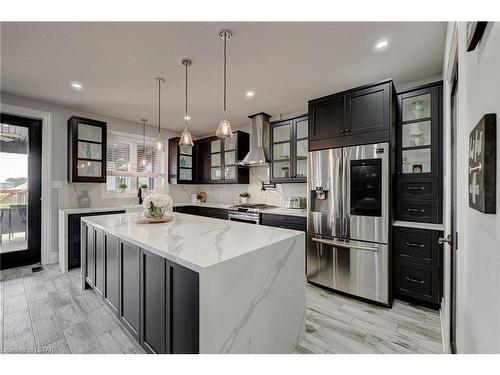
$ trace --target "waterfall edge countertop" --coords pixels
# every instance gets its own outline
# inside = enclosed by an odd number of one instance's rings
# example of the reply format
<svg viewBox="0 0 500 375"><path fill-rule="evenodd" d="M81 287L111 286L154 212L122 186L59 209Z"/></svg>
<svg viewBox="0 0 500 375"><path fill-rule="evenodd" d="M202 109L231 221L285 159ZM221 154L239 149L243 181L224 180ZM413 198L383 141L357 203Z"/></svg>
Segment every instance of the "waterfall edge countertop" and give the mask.
<svg viewBox="0 0 500 375"><path fill-rule="evenodd" d="M174 217L173 221L164 223L148 224L137 224L135 220L139 214L129 213L103 216L88 217L81 219L86 223L129 242L195 271L200 272L207 268L245 254L288 240L304 237L304 233L299 231L265 226L255 226L238 222L197 216L177 213L171 213Z"/></svg>
<svg viewBox="0 0 500 375"><path fill-rule="evenodd" d="M134 222L138 213L82 218L85 224L137 246L138 251L148 251L195 272L199 278L195 288L199 307L195 308L195 317L199 322L198 336L186 336L198 341L198 353L292 353L304 334L305 302L305 232L249 224L219 219L176 213L173 221L159 224L138 224ZM169 306L184 301L192 301L192 295L177 284L180 288ZM85 285L86 262L82 268L82 285ZM139 303L139 307L130 309L137 312L145 307ZM160 326L160 322L151 320L147 323ZM193 311L188 310L185 316L193 316ZM145 276L148 271L148 267L141 269ZM84 245L81 251L87 251Z"/></svg>

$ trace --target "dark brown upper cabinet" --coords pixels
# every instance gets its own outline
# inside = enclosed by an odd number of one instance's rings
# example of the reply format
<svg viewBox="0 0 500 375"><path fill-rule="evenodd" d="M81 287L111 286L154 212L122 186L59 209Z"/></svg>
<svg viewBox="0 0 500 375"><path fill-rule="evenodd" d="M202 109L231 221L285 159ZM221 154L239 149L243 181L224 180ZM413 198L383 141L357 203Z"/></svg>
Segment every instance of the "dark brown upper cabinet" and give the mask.
<svg viewBox="0 0 500 375"><path fill-rule="evenodd" d="M106 183L106 144L107 134L106 123L99 121L80 117L72 116L68 121L68 182L81 182Z"/></svg>
<svg viewBox="0 0 500 375"><path fill-rule="evenodd" d="M175 138L169 139L169 179L171 184L249 184L249 172L248 168L240 166L239 162L245 157L249 150L249 134L241 131L235 131L233 138L222 139L215 137L210 137L196 140L190 154L189 148L178 146L179 138Z"/></svg>
<svg viewBox="0 0 500 375"><path fill-rule="evenodd" d="M209 162L209 169L208 182L212 184L249 184L249 172L248 168L239 166L238 163L245 157L249 150L249 134L241 131L236 131L232 138L220 139L214 136L208 141L209 145L206 149L207 154L200 157L207 158Z"/></svg>
<svg viewBox="0 0 500 375"><path fill-rule="evenodd" d="M308 133L308 115L302 115L302 116L290 119L273 122L270 126L270 140L271 144L270 151L270 178L271 182L281 183L296 182L306 182L307 176Z"/></svg>
<svg viewBox="0 0 500 375"><path fill-rule="evenodd" d="M169 145L168 151L169 153L169 163L168 161L169 168L168 172L169 176L169 184L192 184L197 182L197 143L193 147L183 146L179 146L180 137L168 139Z"/></svg>
<svg viewBox="0 0 500 375"><path fill-rule="evenodd" d="M309 150L315 150L356 145L388 141L391 137L391 126L395 120L394 111L395 105L395 90L392 80L387 80L380 83L373 84L312 100L309 103Z"/></svg>

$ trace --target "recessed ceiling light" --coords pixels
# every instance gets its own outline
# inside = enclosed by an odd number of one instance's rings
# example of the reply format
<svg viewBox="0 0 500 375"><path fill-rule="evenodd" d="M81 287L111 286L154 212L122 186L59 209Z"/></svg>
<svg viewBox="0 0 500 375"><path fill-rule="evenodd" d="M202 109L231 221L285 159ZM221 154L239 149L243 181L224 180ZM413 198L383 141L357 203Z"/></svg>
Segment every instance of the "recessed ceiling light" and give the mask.
<svg viewBox="0 0 500 375"><path fill-rule="evenodd" d="M375 45L375 49L378 50L382 50L386 48L387 48L389 43L387 39L381 39L383 40L379 40Z"/></svg>
<svg viewBox="0 0 500 375"><path fill-rule="evenodd" d="M251 90L247 90L249 91L246 91L246 97L249 98L253 98L255 94L255 92Z"/></svg>
<svg viewBox="0 0 500 375"><path fill-rule="evenodd" d="M82 84L81 84L77 82L72 82L71 84L72 88L74 88L76 90L81 90L83 88Z"/></svg>

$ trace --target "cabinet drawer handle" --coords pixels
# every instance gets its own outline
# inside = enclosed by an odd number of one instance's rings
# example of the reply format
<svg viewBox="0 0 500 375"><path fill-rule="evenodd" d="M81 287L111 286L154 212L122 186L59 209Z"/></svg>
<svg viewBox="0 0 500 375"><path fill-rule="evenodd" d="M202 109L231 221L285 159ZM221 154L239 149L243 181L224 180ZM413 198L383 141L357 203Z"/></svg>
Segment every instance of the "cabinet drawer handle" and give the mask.
<svg viewBox="0 0 500 375"><path fill-rule="evenodd" d="M408 187L407 190L410 191L423 191L426 189L423 187Z"/></svg>
<svg viewBox="0 0 500 375"><path fill-rule="evenodd" d="M407 246L416 247L423 248L424 246L424 244L420 244L407 242L406 243Z"/></svg>
<svg viewBox="0 0 500 375"><path fill-rule="evenodd" d="M408 281L420 284L421 285L423 285L425 283L424 280L415 279L407 276L406 279Z"/></svg>
<svg viewBox="0 0 500 375"><path fill-rule="evenodd" d="M409 208L408 207L407 212L412 212L423 213L426 211L423 209L419 209Z"/></svg>

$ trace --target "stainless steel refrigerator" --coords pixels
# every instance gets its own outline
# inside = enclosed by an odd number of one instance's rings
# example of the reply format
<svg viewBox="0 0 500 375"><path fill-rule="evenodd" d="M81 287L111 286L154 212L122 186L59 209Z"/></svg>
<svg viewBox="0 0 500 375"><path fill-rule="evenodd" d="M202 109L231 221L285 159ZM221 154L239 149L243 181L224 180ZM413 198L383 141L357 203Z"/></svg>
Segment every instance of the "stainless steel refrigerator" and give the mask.
<svg viewBox="0 0 500 375"><path fill-rule="evenodd" d="M383 304L390 305L389 281L389 239L390 209L389 188L390 182L389 143L374 144L309 152L308 203L307 277L308 281Z"/></svg>

